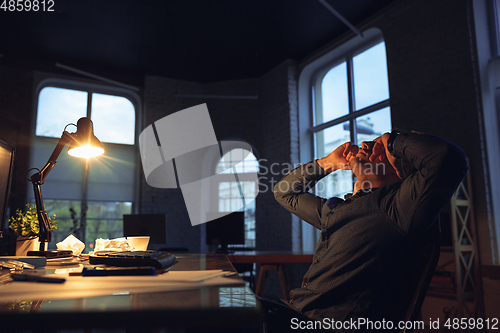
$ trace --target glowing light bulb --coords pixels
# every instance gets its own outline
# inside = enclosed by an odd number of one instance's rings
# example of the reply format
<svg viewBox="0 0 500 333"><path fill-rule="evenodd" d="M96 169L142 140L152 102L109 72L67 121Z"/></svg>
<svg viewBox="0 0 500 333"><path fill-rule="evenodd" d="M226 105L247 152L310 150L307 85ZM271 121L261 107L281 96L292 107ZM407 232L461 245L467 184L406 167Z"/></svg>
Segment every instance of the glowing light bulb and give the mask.
<svg viewBox="0 0 500 333"><path fill-rule="evenodd" d="M104 153L104 150L101 148L95 147L88 145L86 146L76 147L69 150L68 153L70 155L76 157L84 158L88 158L100 155Z"/></svg>

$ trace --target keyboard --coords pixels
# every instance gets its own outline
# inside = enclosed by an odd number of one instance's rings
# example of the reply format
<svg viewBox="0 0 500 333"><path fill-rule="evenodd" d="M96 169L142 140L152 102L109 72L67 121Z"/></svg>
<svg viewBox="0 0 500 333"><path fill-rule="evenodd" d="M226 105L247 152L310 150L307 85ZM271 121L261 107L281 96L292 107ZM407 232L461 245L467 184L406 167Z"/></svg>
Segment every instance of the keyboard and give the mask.
<svg viewBox="0 0 500 333"><path fill-rule="evenodd" d="M100 264L104 264L108 266L129 267L136 267L149 266L154 267L157 269L165 269L176 263L176 257L168 252L160 251L147 250L145 251L112 251L100 252L90 255L89 259L89 263L95 265Z"/></svg>

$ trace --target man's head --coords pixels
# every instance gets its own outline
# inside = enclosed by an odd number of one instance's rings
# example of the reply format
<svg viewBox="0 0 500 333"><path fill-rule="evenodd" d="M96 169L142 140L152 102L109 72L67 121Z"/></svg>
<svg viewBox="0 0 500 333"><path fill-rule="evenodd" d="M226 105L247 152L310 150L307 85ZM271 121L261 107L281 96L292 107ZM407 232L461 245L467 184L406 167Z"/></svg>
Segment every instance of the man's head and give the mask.
<svg viewBox="0 0 500 333"><path fill-rule="evenodd" d="M396 174L394 169L387 159L383 160L383 161L377 158L375 161L371 161L370 158L373 153L373 148L375 144L375 140L373 141L364 141L358 148L357 146L357 151L351 155L349 163L350 163L350 167L354 174L359 178L370 178L374 177L379 178L385 178ZM356 150L354 146L352 150Z"/></svg>
<svg viewBox="0 0 500 333"><path fill-rule="evenodd" d="M403 178L411 169L411 165L398 158L395 162L402 164L396 166L400 170L399 174L391 163L386 154L389 154L385 149L382 141L382 137L378 137L371 141L363 141L360 147L354 146L353 147L348 157L350 166L350 168L356 176L359 182L365 183L360 188L373 187L378 187L383 186ZM384 151L376 156L373 157L375 144L379 150L382 147Z"/></svg>

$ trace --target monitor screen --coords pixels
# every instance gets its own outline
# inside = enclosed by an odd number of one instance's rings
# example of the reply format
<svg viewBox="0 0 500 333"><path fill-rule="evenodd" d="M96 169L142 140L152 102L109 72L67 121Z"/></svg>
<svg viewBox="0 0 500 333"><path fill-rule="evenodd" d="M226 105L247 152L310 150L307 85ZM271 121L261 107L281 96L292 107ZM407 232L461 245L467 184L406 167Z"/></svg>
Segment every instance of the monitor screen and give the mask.
<svg viewBox="0 0 500 333"><path fill-rule="evenodd" d="M12 175L13 162L14 154L14 147L10 144L0 139L0 235L5 228L7 219L7 213L8 203L10 191L10 186Z"/></svg>
<svg viewBox="0 0 500 333"><path fill-rule="evenodd" d="M150 236L150 244L166 244L166 218L165 214L123 214L124 232L124 236Z"/></svg>
<svg viewBox="0 0 500 333"><path fill-rule="evenodd" d="M236 244L245 245L245 233L244 212L234 212L232 213L206 223L206 241L207 245L221 245L224 252L227 248L227 245L232 245Z"/></svg>

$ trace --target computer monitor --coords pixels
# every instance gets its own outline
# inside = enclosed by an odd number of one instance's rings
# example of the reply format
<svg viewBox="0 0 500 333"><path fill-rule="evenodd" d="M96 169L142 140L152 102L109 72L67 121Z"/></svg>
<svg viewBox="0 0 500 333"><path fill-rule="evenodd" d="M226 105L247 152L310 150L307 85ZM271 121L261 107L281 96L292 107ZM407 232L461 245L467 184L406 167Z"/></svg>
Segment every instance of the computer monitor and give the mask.
<svg viewBox="0 0 500 333"><path fill-rule="evenodd" d="M150 244L166 244L166 218L165 214L124 214L123 217L124 236L150 236Z"/></svg>
<svg viewBox="0 0 500 333"><path fill-rule="evenodd" d="M9 198L12 175L14 155L14 146L7 142L0 139L0 237L5 230L7 223L6 224Z"/></svg>
<svg viewBox="0 0 500 333"><path fill-rule="evenodd" d="M228 249L228 245L245 245L245 225L244 212L234 212L206 223L206 245L221 245L220 252L227 253Z"/></svg>

